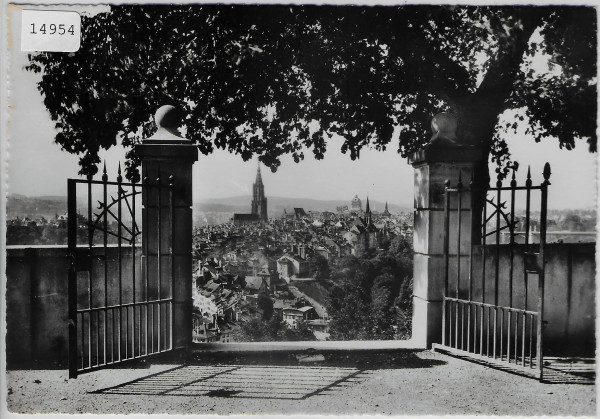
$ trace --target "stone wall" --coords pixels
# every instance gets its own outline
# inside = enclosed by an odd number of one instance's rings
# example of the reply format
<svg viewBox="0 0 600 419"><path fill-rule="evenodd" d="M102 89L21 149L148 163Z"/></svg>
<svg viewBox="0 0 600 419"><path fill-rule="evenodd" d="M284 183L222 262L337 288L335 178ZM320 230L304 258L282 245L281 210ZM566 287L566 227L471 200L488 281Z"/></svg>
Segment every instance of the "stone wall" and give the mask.
<svg viewBox="0 0 600 419"><path fill-rule="evenodd" d="M544 312L544 345L546 355L574 355L593 354L595 349L595 277L596 273L595 252L595 243L564 243L560 244L547 244L545 250L546 266ZM512 307L525 308L525 287L523 261L524 246L518 244L514 246ZM498 306L509 306L510 245L499 245L498 250L499 261ZM496 245L486 245L485 250L485 303L493 303L495 287ZM472 300L482 301L482 262L483 245L473 247L473 275ZM529 273L527 284L527 308L536 311L538 302L538 275ZM468 255L464 251L461 262L460 298L466 298L468 287ZM456 259L451 255L449 274L449 297L455 297L456 277Z"/></svg>
<svg viewBox="0 0 600 419"><path fill-rule="evenodd" d="M70 264L67 246L6 246L6 324L7 328L6 343L7 368L65 368L68 362L68 271ZM117 278L117 257L118 247L108 247L108 278ZM131 260L131 248L121 248L122 260ZM104 267L98 263L96 275L104 275ZM131 268L124 266L123 277L131 276Z"/></svg>
<svg viewBox="0 0 600 419"><path fill-rule="evenodd" d="M68 361L68 335L67 272L70 264L66 246L8 246L7 250L6 319L7 323L6 352L8 368L65 368ZM595 347L595 243L566 243L546 245L546 285L544 318L547 323L545 330L546 354L593 354ZM523 261L523 247L516 245L514 261L513 305L519 307L524 304L524 283L522 279ZM495 246L486 246L486 294L493 296L494 282ZM474 251L473 278L473 297L478 301L481 297L480 279L482 246L475 246ZM506 277L509 267L510 249L508 245L499 245L500 277ZM537 275L529 275L529 308L535 309L537 292ZM499 305L507 304L507 281L500 281L499 292ZM463 258L465 268L461 280L461 289L463 293L467 286L467 258ZM109 260L116 260L118 248L109 246ZM131 258L131 249L122 249L123 258ZM116 275L116 263L109 268L109 277ZM450 278L450 290L454 290L455 276Z"/></svg>

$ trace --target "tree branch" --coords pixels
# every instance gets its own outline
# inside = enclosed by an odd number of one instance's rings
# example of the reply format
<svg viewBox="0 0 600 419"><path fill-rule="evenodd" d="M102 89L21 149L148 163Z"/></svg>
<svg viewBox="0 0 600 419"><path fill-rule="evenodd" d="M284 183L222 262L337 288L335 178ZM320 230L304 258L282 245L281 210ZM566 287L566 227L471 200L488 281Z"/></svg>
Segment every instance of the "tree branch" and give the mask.
<svg viewBox="0 0 600 419"><path fill-rule="evenodd" d="M498 114L504 110L506 102L512 92L522 62L523 56L527 49L529 40L535 31L549 14L550 10L538 7L532 8L519 8L519 17L512 23L512 27L494 25L499 39L498 53L489 65L488 70L475 94L475 101L485 100L491 111Z"/></svg>

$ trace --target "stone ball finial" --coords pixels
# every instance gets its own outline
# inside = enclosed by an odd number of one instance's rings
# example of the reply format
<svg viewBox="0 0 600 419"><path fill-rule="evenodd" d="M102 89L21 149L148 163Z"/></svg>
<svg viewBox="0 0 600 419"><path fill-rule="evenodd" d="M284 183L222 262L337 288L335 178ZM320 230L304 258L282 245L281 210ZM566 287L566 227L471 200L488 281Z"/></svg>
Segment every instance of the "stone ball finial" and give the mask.
<svg viewBox="0 0 600 419"><path fill-rule="evenodd" d="M170 105L163 105L155 113L154 118L158 129L151 137L144 140L145 143L188 143L189 141L181 136L178 130L183 121L183 113L175 107Z"/></svg>
<svg viewBox="0 0 600 419"><path fill-rule="evenodd" d="M450 113L443 112L436 115L432 118L431 127L433 133L428 146L438 147L459 146L457 137L458 119L457 115Z"/></svg>
<svg viewBox="0 0 600 419"><path fill-rule="evenodd" d="M155 121L156 125L160 128L164 128L170 130L176 130L180 126L182 121L182 117L181 113L178 109L173 106L169 105L164 105L159 108L156 112L154 116Z"/></svg>

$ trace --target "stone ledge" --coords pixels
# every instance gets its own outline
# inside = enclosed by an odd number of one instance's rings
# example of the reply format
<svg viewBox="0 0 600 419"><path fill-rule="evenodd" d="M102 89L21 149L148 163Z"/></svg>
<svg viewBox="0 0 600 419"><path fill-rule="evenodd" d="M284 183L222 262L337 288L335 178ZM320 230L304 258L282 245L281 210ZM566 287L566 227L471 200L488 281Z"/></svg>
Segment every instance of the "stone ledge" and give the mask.
<svg viewBox="0 0 600 419"><path fill-rule="evenodd" d="M309 341L287 342L260 342L206 343L207 344L196 343L192 344L191 352L197 354L217 352L262 352L299 351L315 350L336 351L368 351L391 350L423 350L425 348L414 341L410 340L368 341Z"/></svg>

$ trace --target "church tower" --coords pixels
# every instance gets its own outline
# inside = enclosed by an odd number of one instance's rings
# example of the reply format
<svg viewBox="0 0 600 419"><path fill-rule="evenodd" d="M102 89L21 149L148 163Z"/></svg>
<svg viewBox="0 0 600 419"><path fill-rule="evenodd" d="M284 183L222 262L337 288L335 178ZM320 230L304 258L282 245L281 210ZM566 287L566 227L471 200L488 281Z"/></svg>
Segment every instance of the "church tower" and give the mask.
<svg viewBox="0 0 600 419"><path fill-rule="evenodd" d="M257 172L256 180L253 186L253 199L251 205L251 210L252 214L258 215L261 222L262 221L268 221L267 210L267 200L264 194L264 186L262 180L260 168L260 164L259 164Z"/></svg>
<svg viewBox="0 0 600 419"><path fill-rule="evenodd" d="M388 204L386 200L385 209L383 213L383 216L388 217L392 216L391 215L388 209Z"/></svg>

